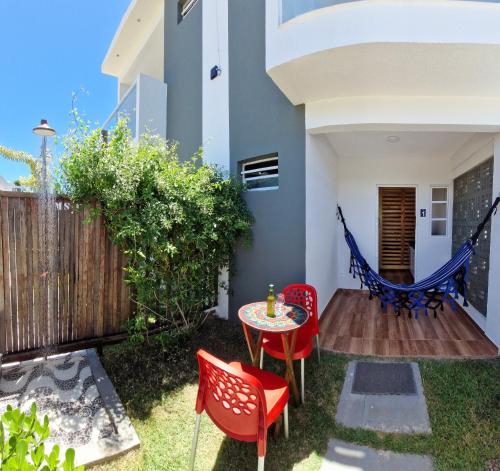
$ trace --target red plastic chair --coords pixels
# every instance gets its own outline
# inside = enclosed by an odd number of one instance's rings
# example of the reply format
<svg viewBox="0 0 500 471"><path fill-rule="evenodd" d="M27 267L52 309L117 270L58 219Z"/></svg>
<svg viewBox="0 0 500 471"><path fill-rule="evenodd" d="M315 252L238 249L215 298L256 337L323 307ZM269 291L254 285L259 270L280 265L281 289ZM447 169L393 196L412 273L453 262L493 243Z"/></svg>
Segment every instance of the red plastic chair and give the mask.
<svg viewBox="0 0 500 471"><path fill-rule="evenodd" d="M318 362L320 361L319 324L317 302L317 292L313 286L305 284L290 284L283 289L283 293L285 297L285 302L298 305L306 309L310 316L308 321L304 326L300 328L297 334L296 346L292 358L294 360L301 360L301 400L305 403L305 358L309 357L313 349L313 337L317 338L316 339ZM264 334L260 362L261 369L263 368L264 352L275 358L282 360L286 360L282 341L279 335L273 334Z"/></svg>
<svg viewBox="0 0 500 471"><path fill-rule="evenodd" d="M266 452L267 438L267 431L271 424L275 422L283 411L285 437L288 438L288 406L289 392L287 383L284 379L274 374L238 362L226 363L203 350L199 350L197 354L200 378L196 406L196 422L192 445L192 450L189 469L193 471L200 426L201 415L204 410L218 428L230 437L240 441L257 442L258 452L258 471L263 471Z"/></svg>

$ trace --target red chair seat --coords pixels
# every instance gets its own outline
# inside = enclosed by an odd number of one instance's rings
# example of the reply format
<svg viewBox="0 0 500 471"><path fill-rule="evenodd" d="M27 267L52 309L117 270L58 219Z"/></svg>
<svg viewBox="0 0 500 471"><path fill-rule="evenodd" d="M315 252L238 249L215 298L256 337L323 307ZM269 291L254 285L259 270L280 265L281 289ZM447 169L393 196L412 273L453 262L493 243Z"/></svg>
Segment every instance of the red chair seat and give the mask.
<svg viewBox="0 0 500 471"><path fill-rule="evenodd" d="M273 357L284 361L286 358L283 347L281 335L277 334L264 334L262 347L266 353ZM302 336L300 330L297 335L296 345L292 357L293 360L297 360L309 357L313 349L313 342L310 334L303 335ZM291 340L291 335L289 338L289 343Z"/></svg>
<svg viewBox="0 0 500 471"><path fill-rule="evenodd" d="M196 403L196 421L191 455L188 470L193 471L200 428L201 414L205 411L216 426L228 436L241 441L250 442L257 442L257 449L259 458L258 469L263 471L267 444L267 435L269 426L278 419L283 411L285 437L288 438L288 401L289 395L287 382L279 376L239 362L235 362L228 364L203 350L198 350L197 355L200 371L200 378Z"/></svg>
<svg viewBox="0 0 500 471"><path fill-rule="evenodd" d="M289 393L287 383L285 379L277 375L246 364L243 364L239 362L232 362L228 365L253 376L259 380L263 387L267 409L267 424L269 426L278 418L286 404L288 403Z"/></svg>

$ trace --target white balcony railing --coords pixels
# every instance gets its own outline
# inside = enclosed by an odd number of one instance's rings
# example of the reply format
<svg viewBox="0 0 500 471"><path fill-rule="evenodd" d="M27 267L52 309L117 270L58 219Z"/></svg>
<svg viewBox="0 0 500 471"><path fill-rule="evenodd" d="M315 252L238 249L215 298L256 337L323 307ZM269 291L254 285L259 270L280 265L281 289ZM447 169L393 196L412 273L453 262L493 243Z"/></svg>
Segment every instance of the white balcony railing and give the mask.
<svg viewBox="0 0 500 471"><path fill-rule="evenodd" d="M123 118L127 119L128 126L134 139L146 132L166 137L167 115L167 85L162 82L140 73L135 82L130 87L104 124L102 129L110 130L114 127L119 119Z"/></svg>
<svg viewBox="0 0 500 471"><path fill-rule="evenodd" d="M355 2L363 0L282 0L281 13L281 22L283 23L303 14L314 10L335 5ZM500 0L458 0L461 1L482 1L488 3L500 3Z"/></svg>
<svg viewBox="0 0 500 471"><path fill-rule="evenodd" d="M137 85L133 84L129 89L120 102L113 111L110 116L103 125L103 129L109 130L115 127L119 119L127 119L127 124L131 131L132 135L135 139L137 132Z"/></svg>

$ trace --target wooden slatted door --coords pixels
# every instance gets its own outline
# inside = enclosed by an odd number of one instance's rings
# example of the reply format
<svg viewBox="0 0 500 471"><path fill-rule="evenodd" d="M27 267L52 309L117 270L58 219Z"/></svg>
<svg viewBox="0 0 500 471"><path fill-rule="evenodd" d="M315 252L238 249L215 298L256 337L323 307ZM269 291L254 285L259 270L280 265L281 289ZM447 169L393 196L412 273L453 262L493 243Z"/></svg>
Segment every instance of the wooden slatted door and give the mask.
<svg viewBox="0 0 500 471"><path fill-rule="evenodd" d="M379 189L379 269L410 269L410 252L409 247L415 243L415 188L401 187L384 187Z"/></svg>

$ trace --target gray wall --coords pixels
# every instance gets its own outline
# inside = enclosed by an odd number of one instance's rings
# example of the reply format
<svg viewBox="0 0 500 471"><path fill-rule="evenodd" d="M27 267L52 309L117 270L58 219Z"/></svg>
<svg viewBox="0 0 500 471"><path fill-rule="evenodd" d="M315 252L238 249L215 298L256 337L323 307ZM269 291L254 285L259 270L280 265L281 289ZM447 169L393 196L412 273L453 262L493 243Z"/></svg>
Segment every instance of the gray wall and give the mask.
<svg viewBox="0 0 500 471"><path fill-rule="evenodd" d="M181 158L188 159L202 145L202 9L201 0L197 3L185 18L178 25L178 0L165 0L165 81L168 87L167 96L167 138L179 141L179 154Z"/></svg>
<svg viewBox="0 0 500 471"><path fill-rule="evenodd" d="M304 107L294 107L275 85L265 71L265 0L229 0L229 70L231 172L235 174L239 171L239 161L275 152L279 153L280 190L246 193L246 199L256 219L253 231L254 238L252 248L239 250L236 259L236 274L230 277L230 286L234 293L230 298L230 316L234 318L238 308L245 303L266 298L268 283L274 282L279 289L291 282L304 282L305 276L305 118Z"/></svg>

